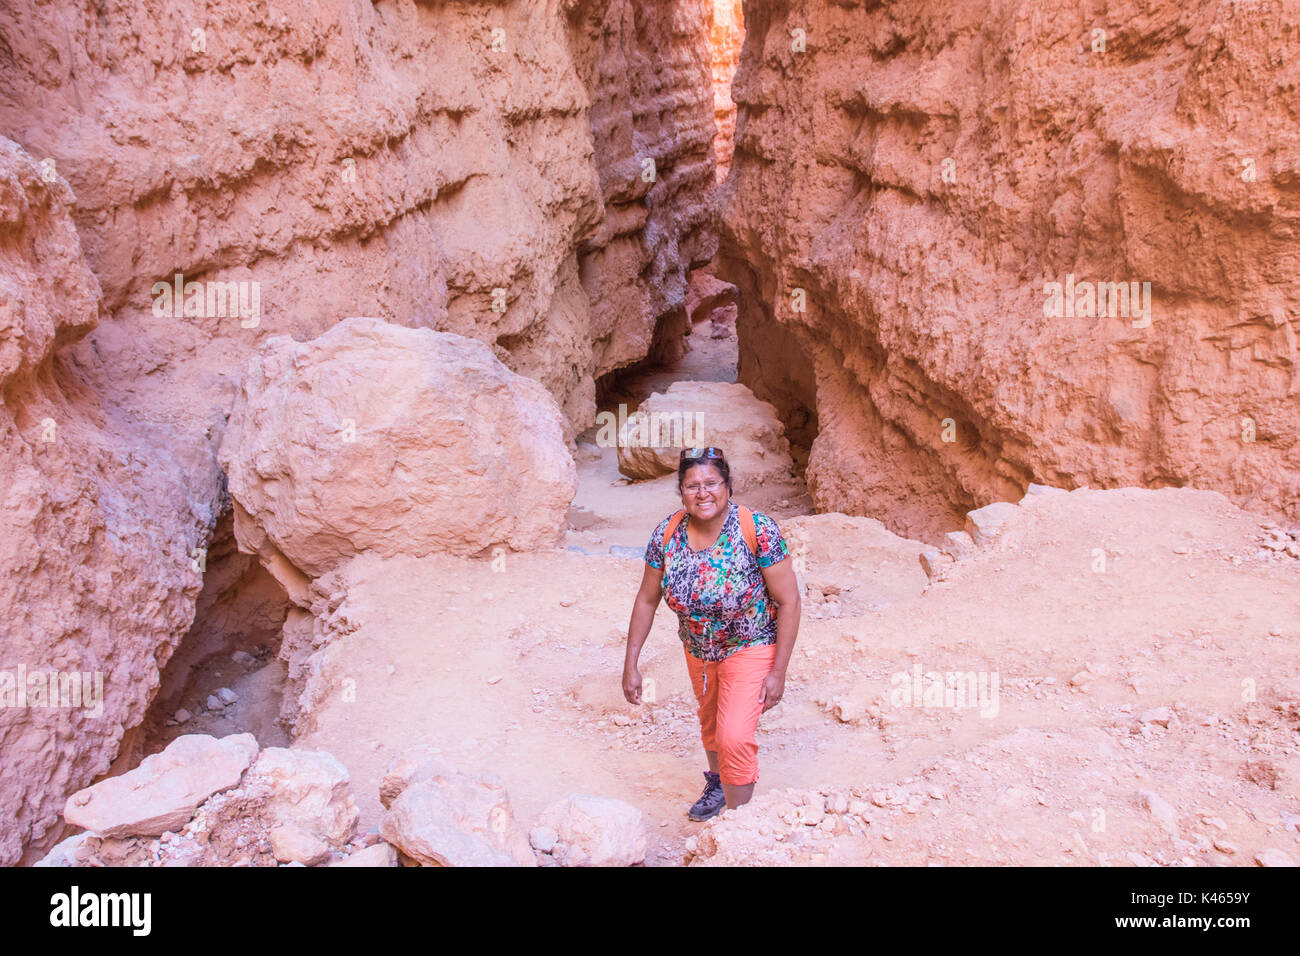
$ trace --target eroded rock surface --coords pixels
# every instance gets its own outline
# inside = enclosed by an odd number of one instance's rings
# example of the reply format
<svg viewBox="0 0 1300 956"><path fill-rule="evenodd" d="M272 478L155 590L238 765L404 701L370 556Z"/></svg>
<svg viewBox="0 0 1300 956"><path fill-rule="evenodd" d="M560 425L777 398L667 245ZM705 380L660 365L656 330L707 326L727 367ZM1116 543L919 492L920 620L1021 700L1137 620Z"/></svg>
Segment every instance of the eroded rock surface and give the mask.
<svg viewBox="0 0 1300 956"><path fill-rule="evenodd" d="M741 287L740 380L778 408L794 442L811 443L808 487L819 509L883 517L895 531L932 541L960 526L962 513L995 500L1016 500L1031 480L1059 486L1186 485L1220 490L1251 510L1300 515L1300 409L1297 388L1295 229L1300 218L1300 138L1287 94L1300 79L1300 12L1287 4L1240 6L1158 0L1133 10L1043 2L889 3L759 0L746 4L746 42L732 93L739 107L734 167L727 181L719 276ZM1137 283L1150 315L1112 313L1087 315L1083 285L1067 311L1063 287L1077 283ZM1062 283L1055 305L1046 283Z"/></svg>
<svg viewBox="0 0 1300 956"><path fill-rule="evenodd" d="M180 448L165 452L170 426L145 427L121 415L86 385L84 361L69 350L94 328L101 315L99 283L86 265L73 219L74 195L57 171L7 139L0 138L0 621L0 865L16 863L26 843L46 840L69 795L103 774L143 718L163 667L190 623L201 583L196 550L213 527L219 503L217 488L191 478L209 465Z"/></svg>

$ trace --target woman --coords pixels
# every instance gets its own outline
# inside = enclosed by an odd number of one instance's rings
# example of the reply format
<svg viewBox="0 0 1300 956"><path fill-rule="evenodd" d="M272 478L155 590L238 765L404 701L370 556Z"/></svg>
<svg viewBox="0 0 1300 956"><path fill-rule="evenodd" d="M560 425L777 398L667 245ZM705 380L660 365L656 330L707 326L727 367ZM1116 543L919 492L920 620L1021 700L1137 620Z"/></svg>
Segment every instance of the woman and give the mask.
<svg viewBox="0 0 1300 956"><path fill-rule="evenodd" d="M654 530L645 553L646 566L630 621L623 677L624 695L630 703L641 703L642 679L637 664L661 595L679 618L679 631L696 699L708 765L706 790L688 812L698 822L749 801L759 774L754 734L760 714L776 705L783 695L786 670L794 646L800 614L800 597L787 546L775 521L764 514L741 509L732 501L730 468L719 448L684 449L678 467L678 485L685 511L664 519ZM752 532L745 526L752 515Z"/></svg>

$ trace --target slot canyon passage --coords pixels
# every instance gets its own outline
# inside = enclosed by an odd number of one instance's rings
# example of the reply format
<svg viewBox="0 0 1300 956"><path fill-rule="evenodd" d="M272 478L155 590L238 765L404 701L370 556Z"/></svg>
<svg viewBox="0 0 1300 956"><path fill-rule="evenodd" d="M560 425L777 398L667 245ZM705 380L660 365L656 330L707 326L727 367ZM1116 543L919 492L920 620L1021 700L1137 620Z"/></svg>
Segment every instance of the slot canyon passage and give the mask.
<svg viewBox="0 0 1300 956"><path fill-rule="evenodd" d="M1288 865L1300 859L1300 403L1300 9L1282 0L962 0L322 0L11 1L0 8L0 556L0 863L45 865L802 864ZM628 621L653 527L680 506L672 442L638 446L647 421L696 424L686 444L722 446L733 464L734 499L777 520L800 584L802 616L783 701L759 721L760 779L752 801L702 824L687 820L705 764L674 613L661 604L641 660L655 699L631 706L620 690Z"/></svg>

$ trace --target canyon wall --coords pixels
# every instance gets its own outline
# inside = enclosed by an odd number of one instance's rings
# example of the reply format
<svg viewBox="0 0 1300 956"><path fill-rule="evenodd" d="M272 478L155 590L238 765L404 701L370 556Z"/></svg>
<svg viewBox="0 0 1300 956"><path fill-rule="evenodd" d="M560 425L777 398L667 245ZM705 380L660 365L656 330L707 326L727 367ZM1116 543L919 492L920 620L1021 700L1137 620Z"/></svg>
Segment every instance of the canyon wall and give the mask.
<svg viewBox="0 0 1300 956"><path fill-rule="evenodd" d="M712 73L716 134L715 143L718 182L725 180L730 168L733 152L733 142L737 108L731 96L731 86L738 66L744 34L743 0L713 0L713 17L710 43L712 51Z"/></svg>
<svg viewBox="0 0 1300 956"><path fill-rule="evenodd" d="M6 440L0 470L7 508L0 669L68 667L106 671L104 712L95 722L80 712L7 709L0 715L0 865L48 839L64 797L104 772L157 690L159 672L192 622L207 543L231 503L215 453L251 355L273 334L311 340L348 316L364 315L481 339L512 370L542 382L563 411L566 440L594 421L595 378L650 354L680 350L687 272L713 257L714 173L709 0L497 0L490 2L149 0L55 5L19 0L0 9L0 133L4 134L2 249L9 262L0 310ZM46 418L55 421L57 441L41 441Z"/></svg>
<svg viewBox="0 0 1300 956"><path fill-rule="evenodd" d="M1243 3L996 0L944 3L927 0L753 0L745 5L745 43L732 94L739 107L733 171L725 185L719 276L740 286L740 380L781 409L793 441L809 441L808 487L820 509L877 516L896 532L930 538L959 525L961 512L996 499L1017 499L1030 480L1061 486L1192 486L1219 490L1247 509L1300 517L1300 408L1295 326L1300 319L1300 10L1279 0Z"/></svg>
<svg viewBox="0 0 1300 956"><path fill-rule="evenodd" d="M68 347L92 331L100 315L99 286L84 258L69 212L74 198L68 186L8 139L0 140L0 459L0 865L16 862L28 840L40 840L55 821L65 796L107 769L129 730L141 722L165 661L191 621L202 581L200 544L219 507L216 484L203 474L212 456L187 458L182 445L169 463L161 430L147 440L86 383L90 356Z"/></svg>

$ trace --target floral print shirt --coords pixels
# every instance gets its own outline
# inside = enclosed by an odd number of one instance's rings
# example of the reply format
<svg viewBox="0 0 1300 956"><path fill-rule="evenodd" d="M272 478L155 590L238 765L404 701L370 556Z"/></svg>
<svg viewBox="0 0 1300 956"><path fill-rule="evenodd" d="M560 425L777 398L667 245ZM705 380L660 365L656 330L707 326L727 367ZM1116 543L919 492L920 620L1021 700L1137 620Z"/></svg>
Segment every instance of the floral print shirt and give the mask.
<svg viewBox="0 0 1300 956"><path fill-rule="evenodd" d="M760 512L754 511L758 555L751 553L743 537L738 505L732 500L716 543L700 552L691 550L687 535L690 514L683 517L667 546L668 572L662 583L666 602L679 617L679 636L689 653L702 661L719 661L746 647L776 643L776 610L760 571L784 560L790 552L775 520ZM666 561L662 538L672 515L661 521L652 534L644 556L650 567L662 570Z"/></svg>

